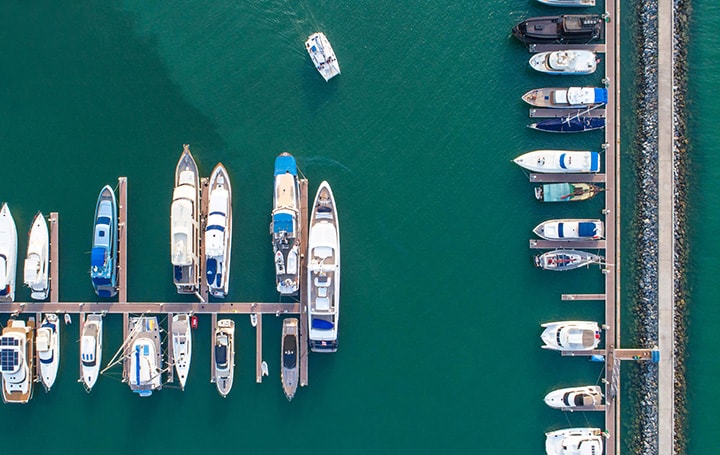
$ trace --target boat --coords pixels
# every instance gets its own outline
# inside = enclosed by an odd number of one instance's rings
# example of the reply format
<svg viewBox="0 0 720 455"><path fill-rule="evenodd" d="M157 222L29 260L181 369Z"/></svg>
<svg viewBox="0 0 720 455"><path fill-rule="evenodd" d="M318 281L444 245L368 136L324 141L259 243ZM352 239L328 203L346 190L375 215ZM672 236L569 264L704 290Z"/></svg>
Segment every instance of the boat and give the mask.
<svg viewBox="0 0 720 455"><path fill-rule="evenodd" d="M533 230L535 234L544 239L549 240L601 240L604 236L604 225L602 221L597 219L554 219L545 221L537 225Z"/></svg>
<svg viewBox="0 0 720 455"><path fill-rule="evenodd" d="M27 403L31 398L33 393L34 351L34 333L35 321L31 318L27 322L15 319L10 319L2 331L0 338L0 371L2 375L2 395L4 403Z"/></svg>
<svg viewBox="0 0 720 455"><path fill-rule="evenodd" d="M522 98L525 102L535 107L556 109L563 108L584 108L598 106L607 103L607 89L594 87L551 87L547 88L539 88L531 90L524 94Z"/></svg>
<svg viewBox="0 0 720 455"><path fill-rule="evenodd" d="M96 293L100 297L107 298L115 296L118 292L117 285L117 237L118 233L117 218L117 207L115 193L110 186L106 185L101 190L97 200L94 221L94 230L91 254L91 268L90 272L92 283Z"/></svg>
<svg viewBox="0 0 720 455"><path fill-rule="evenodd" d="M340 74L340 67L332 47L325 35L321 32L316 32L309 36L305 44L307 50L314 65L326 82L330 79Z"/></svg>
<svg viewBox="0 0 720 455"><path fill-rule="evenodd" d="M162 389L162 355L159 326L156 317L140 316L142 317L130 317L128 323L129 341L126 345L127 350L125 354L126 360L129 364L127 371L127 382L132 391L142 397L152 396L153 391Z"/></svg>
<svg viewBox="0 0 720 455"><path fill-rule="evenodd" d="M594 73L597 68L598 58L594 52L587 50L560 50L535 53L529 60L529 64L534 70L548 74L555 75L586 75Z"/></svg>
<svg viewBox="0 0 720 455"><path fill-rule="evenodd" d="M603 436L600 428L567 428L546 433L546 451L547 455L601 455L603 452Z"/></svg>
<svg viewBox="0 0 720 455"><path fill-rule="evenodd" d="M252 313L251 312L250 317L251 326L256 328L258 320L257 315L256 313Z"/></svg>
<svg viewBox="0 0 720 455"><path fill-rule="evenodd" d="M568 7L591 7L596 5L596 0L537 0L539 3L551 6Z"/></svg>
<svg viewBox="0 0 720 455"><path fill-rule="evenodd" d="M215 329L214 346L214 358L213 371L217 388L221 396L226 397L232 388L234 371L234 321L230 319L222 319L217 321L217 325Z"/></svg>
<svg viewBox="0 0 720 455"><path fill-rule="evenodd" d="M563 388L552 391L545 396L544 400L546 404L552 408L573 410L575 408L584 408L598 406L602 404L603 394L600 386L594 385L592 386L586 386Z"/></svg>
<svg viewBox="0 0 720 455"><path fill-rule="evenodd" d="M601 264L605 261L602 256L579 250L567 249L560 249L546 252L535 256L534 260L537 267L545 270L560 271L572 270L592 264Z"/></svg>
<svg viewBox="0 0 720 455"><path fill-rule="evenodd" d="M69 313L65 313L64 315L64 319L65 325L70 325L72 322L72 318L70 314Z"/></svg>
<svg viewBox="0 0 720 455"><path fill-rule="evenodd" d="M86 316L81 332L80 348L81 364L81 380L87 392L91 391L95 384L99 375L102 356L102 340L103 330L102 315L94 313Z"/></svg>
<svg viewBox="0 0 720 455"><path fill-rule="evenodd" d="M298 339L299 335L299 322L297 318L287 318L283 320L281 347L282 345L281 364L281 379L284 393L288 401L292 401L297 389L299 374L299 343Z"/></svg>
<svg viewBox="0 0 720 455"><path fill-rule="evenodd" d="M14 302L15 294L16 275L17 259L17 232L15 223L8 206L5 202L0 210L0 302Z"/></svg>
<svg viewBox="0 0 720 455"><path fill-rule="evenodd" d="M512 30L512 34L524 44L587 44L604 38L604 21L600 15L576 15L570 14L566 15L535 17L530 18L517 24Z"/></svg>
<svg viewBox="0 0 720 455"><path fill-rule="evenodd" d="M212 172L209 182L209 199L207 223L205 230L204 246L206 262L206 276L209 293L215 298L223 298L228 294L232 238L232 193L229 176L224 166L219 162Z"/></svg>
<svg viewBox="0 0 720 455"><path fill-rule="evenodd" d="M299 292L300 252L301 240L299 236L300 232L301 218L299 198L299 182L296 162L293 156L285 151L275 159L274 174L274 192L271 230L276 276L276 285L278 292L282 295L295 295Z"/></svg>
<svg viewBox="0 0 720 455"><path fill-rule="evenodd" d="M56 379L58 369L60 360L60 327L58 315L52 313L45 314L42 322L36 332L36 347L37 357L40 367L40 378L46 391L50 391Z"/></svg>
<svg viewBox="0 0 720 455"><path fill-rule="evenodd" d="M537 200L543 202L571 202L589 200L605 189L591 183L577 183L561 182L559 183L546 183L535 187L534 193Z"/></svg>
<svg viewBox="0 0 720 455"><path fill-rule="evenodd" d="M340 301L340 243L338 213L331 187L327 182L323 181L318 188L312 208L308 244L309 263L307 268L308 318L309 335L308 339L311 350L315 352L336 352L338 345L338 332Z"/></svg>
<svg viewBox="0 0 720 455"><path fill-rule="evenodd" d="M599 152L583 151L551 150L535 150L519 156L513 160L518 165L532 172L545 173L595 173L600 171L600 156Z"/></svg>
<svg viewBox="0 0 720 455"><path fill-rule="evenodd" d="M199 207L199 172L195 161L190 152L189 145L185 144L175 172L175 186L173 192L171 207L171 262L173 266L173 277L178 293L185 294L193 294L198 291L200 282L199 249L199 228L200 224Z"/></svg>
<svg viewBox="0 0 720 455"><path fill-rule="evenodd" d="M591 131L601 129L605 127L605 118L583 116L579 115L567 116L569 117L551 118L527 125L529 128L541 131L555 133L574 133Z"/></svg>
<svg viewBox="0 0 720 455"><path fill-rule="evenodd" d="M38 212L33 221L28 237L28 243L27 254L24 263L24 284L29 287L31 292L31 298L35 300L44 300L48 297L49 289L49 234L47 224L42 213Z"/></svg>
<svg viewBox="0 0 720 455"><path fill-rule="evenodd" d="M188 313L173 314L171 330L171 334L173 351L173 362L181 389L184 390L188 375L191 362L192 350L192 340L191 317Z"/></svg>
<svg viewBox="0 0 720 455"><path fill-rule="evenodd" d="M541 335L541 338L545 344L541 348L563 351L589 351L594 349L600 344L600 328L598 323L590 321L562 321L546 323L540 325L545 329Z"/></svg>

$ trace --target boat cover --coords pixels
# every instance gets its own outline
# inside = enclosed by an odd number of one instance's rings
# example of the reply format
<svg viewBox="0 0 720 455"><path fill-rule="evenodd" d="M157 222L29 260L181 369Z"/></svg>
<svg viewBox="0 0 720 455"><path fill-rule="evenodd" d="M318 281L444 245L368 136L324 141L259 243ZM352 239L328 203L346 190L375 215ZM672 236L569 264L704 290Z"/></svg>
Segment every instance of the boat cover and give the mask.
<svg viewBox="0 0 720 455"><path fill-rule="evenodd" d="M216 364L220 366L225 366L227 363L227 346L225 345L216 345L215 348L215 356Z"/></svg>
<svg viewBox="0 0 720 455"><path fill-rule="evenodd" d="M593 172L598 172L600 169L600 157L598 152L591 152L591 167L590 171Z"/></svg>
<svg viewBox="0 0 720 455"><path fill-rule="evenodd" d="M597 228L595 222L580 222L578 228L578 235L581 237L592 237L596 236Z"/></svg>
<svg viewBox="0 0 720 455"><path fill-rule="evenodd" d="M276 233L283 231L290 233L294 232L293 231L293 215L286 213L278 213L273 216L273 232Z"/></svg>
<svg viewBox="0 0 720 455"><path fill-rule="evenodd" d="M324 330L329 330L333 329L334 325L332 322L322 319L314 318L312 321L312 327L313 329Z"/></svg>
<svg viewBox="0 0 720 455"><path fill-rule="evenodd" d="M107 250L101 247L93 247L91 254L91 266L100 268L104 267L106 254Z"/></svg>
<svg viewBox="0 0 720 455"><path fill-rule="evenodd" d="M554 183L550 184L543 184L543 201L548 202L562 202L568 200L569 196L573 195L574 190L574 186L569 183Z"/></svg>
<svg viewBox="0 0 720 455"><path fill-rule="evenodd" d="M296 162L293 156L289 155L281 155L276 158L275 162L274 175L278 175L282 174L289 173L293 175L297 175L297 167Z"/></svg>

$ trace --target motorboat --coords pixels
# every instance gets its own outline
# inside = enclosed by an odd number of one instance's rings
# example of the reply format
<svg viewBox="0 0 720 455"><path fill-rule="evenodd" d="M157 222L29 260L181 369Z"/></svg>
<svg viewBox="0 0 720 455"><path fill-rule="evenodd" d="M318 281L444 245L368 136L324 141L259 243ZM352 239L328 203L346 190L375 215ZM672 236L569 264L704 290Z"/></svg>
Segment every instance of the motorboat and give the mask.
<svg viewBox="0 0 720 455"><path fill-rule="evenodd" d="M553 75L586 75L594 73L597 68L598 58L594 52L587 50L559 50L536 53L529 60L530 67L537 71Z"/></svg>
<svg viewBox="0 0 720 455"><path fill-rule="evenodd" d="M173 315L171 330L171 341L173 349L173 362L181 389L184 390L188 375L191 362L192 350L192 332L191 328L190 315L186 313L182 313Z"/></svg>
<svg viewBox="0 0 720 455"><path fill-rule="evenodd" d="M200 226L199 203L199 172L195 161L190 152L189 145L185 144L175 172L175 186L173 192L171 207L171 262L173 266L173 277L178 293L187 294L193 294L199 289L200 277L199 254L199 232Z"/></svg>
<svg viewBox="0 0 720 455"><path fill-rule="evenodd" d="M545 323L541 325L544 329L541 338L545 344L541 348L563 351L589 351L597 348L600 342L600 328L598 323L590 321L562 321L556 322Z"/></svg>
<svg viewBox="0 0 720 455"><path fill-rule="evenodd" d="M604 38L604 21L600 15L570 15L534 17L521 22L512 28L512 34L524 44L587 44Z"/></svg>
<svg viewBox="0 0 720 455"><path fill-rule="evenodd" d="M299 196L299 182L296 162L293 156L285 151L275 159L274 174L274 192L271 229L272 240L276 277L276 285L278 292L282 295L294 295L298 293L299 289L300 257L300 247L301 243L300 234L301 218Z"/></svg>
<svg viewBox="0 0 720 455"><path fill-rule="evenodd" d="M547 455L601 455L603 452L603 434L599 428L567 428L546 433L546 442L545 446Z"/></svg>
<svg viewBox="0 0 720 455"><path fill-rule="evenodd" d="M281 362L281 377L284 393L288 400L292 401L297 389L299 374L299 326L297 318L287 318L283 320L281 347L282 345Z"/></svg>
<svg viewBox="0 0 720 455"><path fill-rule="evenodd" d="M545 270L558 271L563 271L575 269L592 264L601 264L605 261L602 256L584 251L569 249L560 249L546 252L535 256L534 260L537 267Z"/></svg>
<svg viewBox="0 0 720 455"><path fill-rule="evenodd" d="M117 241L118 237L117 205L114 190L107 184L101 190L97 200L94 221L94 230L91 254L91 267L90 272L92 284L98 297L109 298L114 296L118 293L117 284Z"/></svg>
<svg viewBox="0 0 720 455"><path fill-rule="evenodd" d="M224 166L219 162L213 170L209 182L209 196L208 213L204 241L206 268L206 276L209 292L213 297L224 298L228 294L232 238L232 193L229 176Z"/></svg>
<svg viewBox="0 0 720 455"><path fill-rule="evenodd" d="M563 108L565 109L595 107L607 103L607 89L594 87L550 87L530 90L521 97L525 102L535 107L556 109Z"/></svg>
<svg viewBox="0 0 720 455"><path fill-rule="evenodd" d="M102 341L103 329L102 314L93 313L87 315L81 331L80 349L81 371L81 380L87 392L91 391L95 384L99 375L102 356Z"/></svg>
<svg viewBox="0 0 720 455"><path fill-rule="evenodd" d="M129 365L127 372L127 381L131 390L142 397L152 396L153 391L162 389L162 355L159 326L156 317L141 316L130 318L128 324L129 341L126 345L126 361Z"/></svg>
<svg viewBox="0 0 720 455"><path fill-rule="evenodd" d="M552 408L572 410L579 408L587 408L601 405L603 397L601 387L596 385L584 386L557 389L547 394L544 399L545 403Z"/></svg>
<svg viewBox="0 0 720 455"><path fill-rule="evenodd" d="M338 215L334 197L330 185L324 180L318 188L312 208L308 244L308 251L309 263L307 269L308 317L308 339L311 350L315 352L336 352L338 345L338 331L340 308L340 243Z"/></svg>
<svg viewBox="0 0 720 455"><path fill-rule="evenodd" d="M217 321L217 325L215 329L214 346L214 358L213 371L217 388L221 396L226 397L232 388L234 372L234 321L230 319L222 319Z"/></svg>
<svg viewBox="0 0 720 455"><path fill-rule="evenodd" d="M36 347L37 357L40 368L40 378L46 391L50 391L56 379L60 360L60 328L59 319L57 315L53 313L46 313L40 326L36 332Z"/></svg>
<svg viewBox="0 0 720 455"><path fill-rule="evenodd" d="M0 371L2 375L2 395L4 403L27 403L31 398L33 393L34 352L34 335L35 321L31 318L27 322L15 319L10 319L2 331L0 338Z"/></svg>
<svg viewBox="0 0 720 455"><path fill-rule="evenodd" d="M566 117L556 118L551 118L527 125L529 128L541 131L555 133L574 133L592 131L605 128L605 118L584 116L579 114Z"/></svg>
<svg viewBox="0 0 720 455"><path fill-rule="evenodd" d="M583 151L553 150L535 150L519 156L513 160L518 165L532 172L545 173L595 173L600 171L600 156L599 152Z"/></svg>
<svg viewBox="0 0 720 455"><path fill-rule="evenodd" d="M538 0L539 3L551 6L566 7L591 7L596 5L596 0Z"/></svg>
<svg viewBox="0 0 720 455"><path fill-rule="evenodd" d="M29 287L31 292L31 298L35 300L44 300L48 297L49 289L49 233L46 221L42 213L38 212L33 221L32 226L29 232L27 254L24 263L24 284Z"/></svg>
<svg viewBox="0 0 720 455"><path fill-rule="evenodd" d="M540 237L547 240L601 240L604 236L604 225L602 221L597 219L555 219L545 221L537 225L532 231Z"/></svg>
<svg viewBox="0 0 720 455"><path fill-rule="evenodd" d="M340 74L340 68L336 56L330 43L323 32L316 32L309 36L305 44L307 50L314 65L326 82L335 76Z"/></svg>
<svg viewBox="0 0 720 455"><path fill-rule="evenodd" d="M0 302L10 302L14 301L15 295L17 256L17 242L18 244L16 225L6 202L0 210Z"/></svg>
<svg viewBox="0 0 720 455"><path fill-rule="evenodd" d="M556 183L546 183L535 187L534 193L537 200L543 202L572 202L588 200L604 190L603 188L591 183L579 183L560 182Z"/></svg>

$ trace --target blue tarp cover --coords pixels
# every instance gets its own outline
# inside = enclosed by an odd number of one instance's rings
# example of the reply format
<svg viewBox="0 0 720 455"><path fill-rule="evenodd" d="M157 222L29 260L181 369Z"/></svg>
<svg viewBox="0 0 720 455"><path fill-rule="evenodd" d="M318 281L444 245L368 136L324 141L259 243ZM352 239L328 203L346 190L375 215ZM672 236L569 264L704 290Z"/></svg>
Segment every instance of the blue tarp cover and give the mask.
<svg viewBox="0 0 720 455"><path fill-rule="evenodd" d="M594 172L598 172L600 169L600 156L598 152L591 152L591 171Z"/></svg>
<svg viewBox="0 0 720 455"><path fill-rule="evenodd" d="M579 222L578 232L580 237L591 237L595 236L596 232L596 228L595 223L589 222Z"/></svg>
<svg viewBox="0 0 720 455"><path fill-rule="evenodd" d="M329 330L331 329L335 326L332 322L321 319L313 319L312 324L312 328L314 329L325 330Z"/></svg>
<svg viewBox="0 0 720 455"><path fill-rule="evenodd" d="M281 155L276 158L275 164L274 175L279 175L288 172L293 175L297 175L297 167L296 162L293 156L289 155Z"/></svg>
<svg viewBox="0 0 720 455"><path fill-rule="evenodd" d="M91 254L91 267L103 267L105 262L106 249L101 247L93 247Z"/></svg>
<svg viewBox="0 0 720 455"><path fill-rule="evenodd" d="M603 104L607 103L607 89L603 88L595 88L594 91L595 102L598 103L603 103Z"/></svg>
<svg viewBox="0 0 720 455"><path fill-rule="evenodd" d="M273 229L274 233L278 233L284 231L291 233L293 232L293 228L292 215L284 213L280 213L273 216Z"/></svg>

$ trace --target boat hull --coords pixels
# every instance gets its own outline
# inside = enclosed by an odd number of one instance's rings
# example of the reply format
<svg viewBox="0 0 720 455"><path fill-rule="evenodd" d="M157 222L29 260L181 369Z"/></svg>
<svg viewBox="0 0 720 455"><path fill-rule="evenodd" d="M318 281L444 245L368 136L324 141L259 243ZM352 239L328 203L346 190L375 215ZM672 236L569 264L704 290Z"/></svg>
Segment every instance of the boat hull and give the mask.
<svg viewBox="0 0 720 455"><path fill-rule="evenodd" d="M545 240L558 241L581 240L599 240L604 238L604 224L601 220L595 219L556 219L545 221L537 225L533 230L534 233Z"/></svg>
<svg viewBox="0 0 720 455"><path fill-rule="evenodd" d="M588 321L561 321L557 322L545 323L540 326L544 328L541 338L544 344L541 348L561 351L590 351L596 348L600 342L600 327L596 322Z"/></svg>
<svg viewBox="0 0 720 455"><path fill-rule="evenodd" d="M206 271L205 275L209 292L215 298L225 298L229 289L229 279L232 244L232 191L228 172L220 162L212 172L209 184L209 199L207 225L205 231L204 247L205 249Z"/></svg>
<svg viewBox="0 0 720 455"><path fill-rule="evenodd" d="M94 221L94 231L91 255L91 268L90 272L92 284L97 295L102 298L111 298L117 294L117 241L118 237L117 214L117 205L114 190L107 184L100 192L96 206Z"/></svg>
<svg viewBox="0 0 720 455"><path fill-rule="evenodd" d="M29 287L31 292L31 298L35 300L45 300L49 292L49 231L44 216L39 212L35 217L28 235L28 247L24 265L24 284Z"/></svg>
<svg viewBox="0 0 720 455"><path fill-rule="evenodd" d="M213 365L215 381L217 389L221 396L226 397L231 390L233 384L234 372L234 321L229 319L222 319L217 322L217 326L215 330L215 336L214 353L215 357Z"/></svg>
<svg viewBox="0 0 720 455"><path fill-rule="evenodd" d="M0 302L11 302L15 300L16 279L17 257L17 242L18 244L16 225L8 206L5 202L0 210Z"/></svg>
<svg viewBox="0 0 720 455"><path fill-rule="evenodd" d="M530 124L528 127L539 131L554 133L577 133L597 130L605 127L605 119L596 117L579 117L576 116L568 118L553 118Z"/></svg>
<svg viewBox="0 0 720 455"><path fill-rule="evenodd" d="M284 393L288 401L292 401L297 389L299 374L299 322L297 318L285 318L283 322L281 345L281 379Z"/></svg>
<svg viewBox="0 0 720 455"><path fill-rule="evenodd" d="M41 325L37 330L36 339L36 348L38 361L40 365L40 378L46 391L50 391L56 379L60 360L60 328L59 319L56 314L49 313L45 315Z"/></svg>
<svg viewBox="0 0 720 455"><path fill-rule="evenodd" d="M561 15L555 16L533 17L519 23L512 30L513 35L522 42L526 44L588 44L604 37L604 23L600 15Z"/></svg>
<svg viewBox="0 0 720 455"><path fill-rule="evenodd" d="M199 251L200 227L199 202L199 173L197 165L190 152L189 145L185 144L175 172L175 184L172 197L170 226L171 246L171 263L173 267L173 280L179 294L194 294L199 290L200 278Z"/></svg>
<svg viewBox="0 0 720 455"><path fill-rule="evenodd" d="M171 332L173 351L173 363L181 389L184 390L187 381L192 355L192 333L190 319L190 315L185 313L173 315Z"/></svg>
<svg viewBox="0 0 720 455"><path fill-rule="evenodd" d="M559 389L552 391L545 396L544 401L550 408L571 410L579 408L584 408L598 406L602 404L603 393L600 386L595 385L591 386L573 387Z"/></svg>
<svg viewBox="0 0 720 455"><path fill-rule="evenodd" d="M592 173L599 172L600 168L600 156L598 152L582 151L550 150L536 150L524 154L512 160L520 166L532 172L545 173Z"/></svg>

